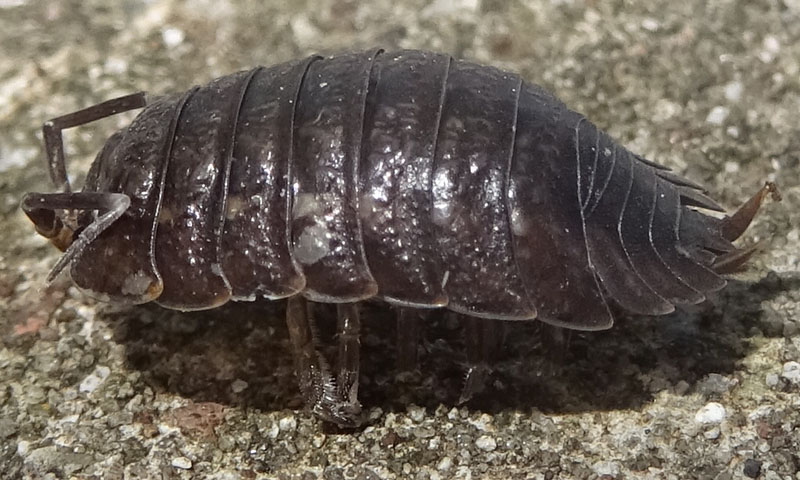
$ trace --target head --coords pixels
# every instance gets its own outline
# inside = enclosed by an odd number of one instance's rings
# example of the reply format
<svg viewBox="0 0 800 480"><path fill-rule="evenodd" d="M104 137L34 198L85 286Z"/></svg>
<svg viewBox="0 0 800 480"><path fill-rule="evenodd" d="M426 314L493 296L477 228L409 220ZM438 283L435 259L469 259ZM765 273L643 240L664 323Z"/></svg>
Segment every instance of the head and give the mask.
<svg viewBox="0 0 800 480"><path fill-rule="evenodd" d="M82 195L76 193L72 193L70 185L65 173L62 175L63 168L52 168L52 161L50 172L55 188L62 191L55 193L38 193L32 192L25 195L22 201L22 209L33 223L37 233L46 238L61 251L66 251L84 229L95 220L95 210L87 209L80 200ZM111 162L111 158L124 133L124 129L115 133L107 140L95 159L87 175L83 192L93 191L103 167Z"/></svg>

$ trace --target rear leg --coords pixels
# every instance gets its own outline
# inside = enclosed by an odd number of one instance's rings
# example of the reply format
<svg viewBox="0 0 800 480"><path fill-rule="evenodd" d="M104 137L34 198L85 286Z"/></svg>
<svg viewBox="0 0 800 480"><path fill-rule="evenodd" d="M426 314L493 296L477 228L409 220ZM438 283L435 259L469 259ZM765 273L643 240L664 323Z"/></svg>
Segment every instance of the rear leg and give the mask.
<svg viewBox="0 0 800 480"><path fill-rule="evenodd" d="M495 354L503 339L504 331L504 326L501 321L465 316L465 339L467 366L464 383L458 403L463 404L467 402L475 395L483 391L492 371L491 365L494 360Z"/></svg>
<svg viewBox="0 0 800 480"><path fill-rule="evenodd" d="M357 401L351 402L349 398L345 398L333 377L328 363L318 349L317 338L306 299L300 295L295 295L287 300L286 317L300 391L306 404L315 416L344 428L358 427L361 423L361 408ZM344 333L339 335L339 341L349 344L345 346L340 345L340 352L350 350L349 359L341 361L339 378L345 382L351 382L353 378L357 379L347 389L347 394L357 391L358 367L352 365L354 347L352 337L354 324L346 320L339 322L340 326L349 324ZM345 308L342 313L348 313L349 308Z"/></svg>
<svg viewBox="0 0 800 480"><path fill-rule="evenodd" d="M402 308L397 309L396 333L397 367L403 377L411 373L419 371L419 356L418 351L419 347L421 324L421 320L419 312L414 309L406 308Z"/></svg>

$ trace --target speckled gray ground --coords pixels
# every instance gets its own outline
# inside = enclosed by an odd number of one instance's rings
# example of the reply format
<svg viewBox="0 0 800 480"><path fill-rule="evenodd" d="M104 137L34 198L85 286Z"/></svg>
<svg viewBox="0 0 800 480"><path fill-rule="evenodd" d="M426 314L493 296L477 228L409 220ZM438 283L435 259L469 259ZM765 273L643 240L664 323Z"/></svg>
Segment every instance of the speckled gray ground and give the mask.
<svg viewBox="0 0 800 480"><path fill-rule="evenodd" d="M800 479L800 364L800 282L798 252L800 193L800 8L799 0L649 1L418 0L226 1L0 0L0 244L0 470L2 478L131 478L295 479L460 478L563 479L582 478L729 478ZM279 305L236 306L196 315L182 315L153 308L112 308L89 301L63 280L42 291L43 280L57 255L32 229L17 208L22 192L48 189L38 128L45 119L140 88L164 94L255 64L270 64L313 52L377 46L434 49L520 72L529 80L543 84L632 148L704 184L725 204L733 207L768 178L780 182L785 202L769 205L748 234L748 241L768 240L770 247L747 272L706 305L662 318L624 318L610 332L574 334L565 343L554 330L536 325L513 324L490 387L466 407L456 407L463 357L460 325L451 318L434 317L426 334L421 375L397 378L392 368L392 325L386 310L367 307L362 400L370 410L370 425L354 434L331 431L302 411L294 382ZM68 133L71 172L78 177L109 133L129 118L112 119Z"/></svg>

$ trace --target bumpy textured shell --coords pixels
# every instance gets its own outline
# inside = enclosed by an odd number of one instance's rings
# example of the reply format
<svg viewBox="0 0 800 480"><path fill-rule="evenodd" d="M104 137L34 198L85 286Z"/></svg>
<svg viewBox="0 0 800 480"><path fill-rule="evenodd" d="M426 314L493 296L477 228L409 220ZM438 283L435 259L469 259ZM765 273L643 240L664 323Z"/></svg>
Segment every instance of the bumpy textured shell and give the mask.
<svg viewBox="0 0 800 480"><path fill-rule="evenodd" d="M90 170L85 191L122 192L131 198L131 208L83 251L70 270L77 286L111 300L141 303L154 300L165 307L188 310L212 308L232 299L281 298L300 293L317 302L350 302L376 297L402 306L444 307L473 316L503 319L539 319L572 328L601 329L613 323L607 304L612 301L631 312L654 315L672 312L675 304L696 303L725 283L710 267L716 255L734 249L720 234L719 222L691 207L718 208L697 186L632 153L548 93L516 75L427 52L405 51L390 53L376 51L306 59L229 75L180 95L163 97L149 104L130 125L110 138Z"/></svg>

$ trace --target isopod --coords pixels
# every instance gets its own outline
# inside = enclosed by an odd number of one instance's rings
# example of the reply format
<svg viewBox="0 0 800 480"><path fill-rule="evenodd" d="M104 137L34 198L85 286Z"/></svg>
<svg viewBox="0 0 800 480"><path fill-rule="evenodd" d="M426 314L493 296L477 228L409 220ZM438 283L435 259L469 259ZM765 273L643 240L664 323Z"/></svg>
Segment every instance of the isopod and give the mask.
<svg viewBox="0 0 800 480"><path fill-rule="evenodd" d="M287 299L287 320L301 390L311 410L320 418L345 426L358 425L359 320L357 302L375 298L400 308L401 362L414 356L415 328L407 309L447 308L484 325L485 319L542 321L569 329L597 330L611 327L610 302L633 314L664 315L680 304L695 304L726 284L722 274L739 269L756 250L731 244L745 231L767 194L778 190L769 182L734 214L719 218L703 212L724 210L697 185L629 151L543 89L509 73L430 52L373 50L328 57L319 56L227 75L180 94L151 99L138 92L50 120L43 127L49 173L58 193L27 193L21 205L39 233L65 252L48 276L50 282L65 268L79 288L102 300L138 304L154 301L170 310L214 309L230 300ZM131 124L111 135L94 161L81 191L73 193L66 171L61 130L143 107ZM335 378L316 347L307 301L338 304L339 359ZM481 328L476 329L468 357L480 363ZM481 368L469 372L464 397L479 387Z"/></svg>

